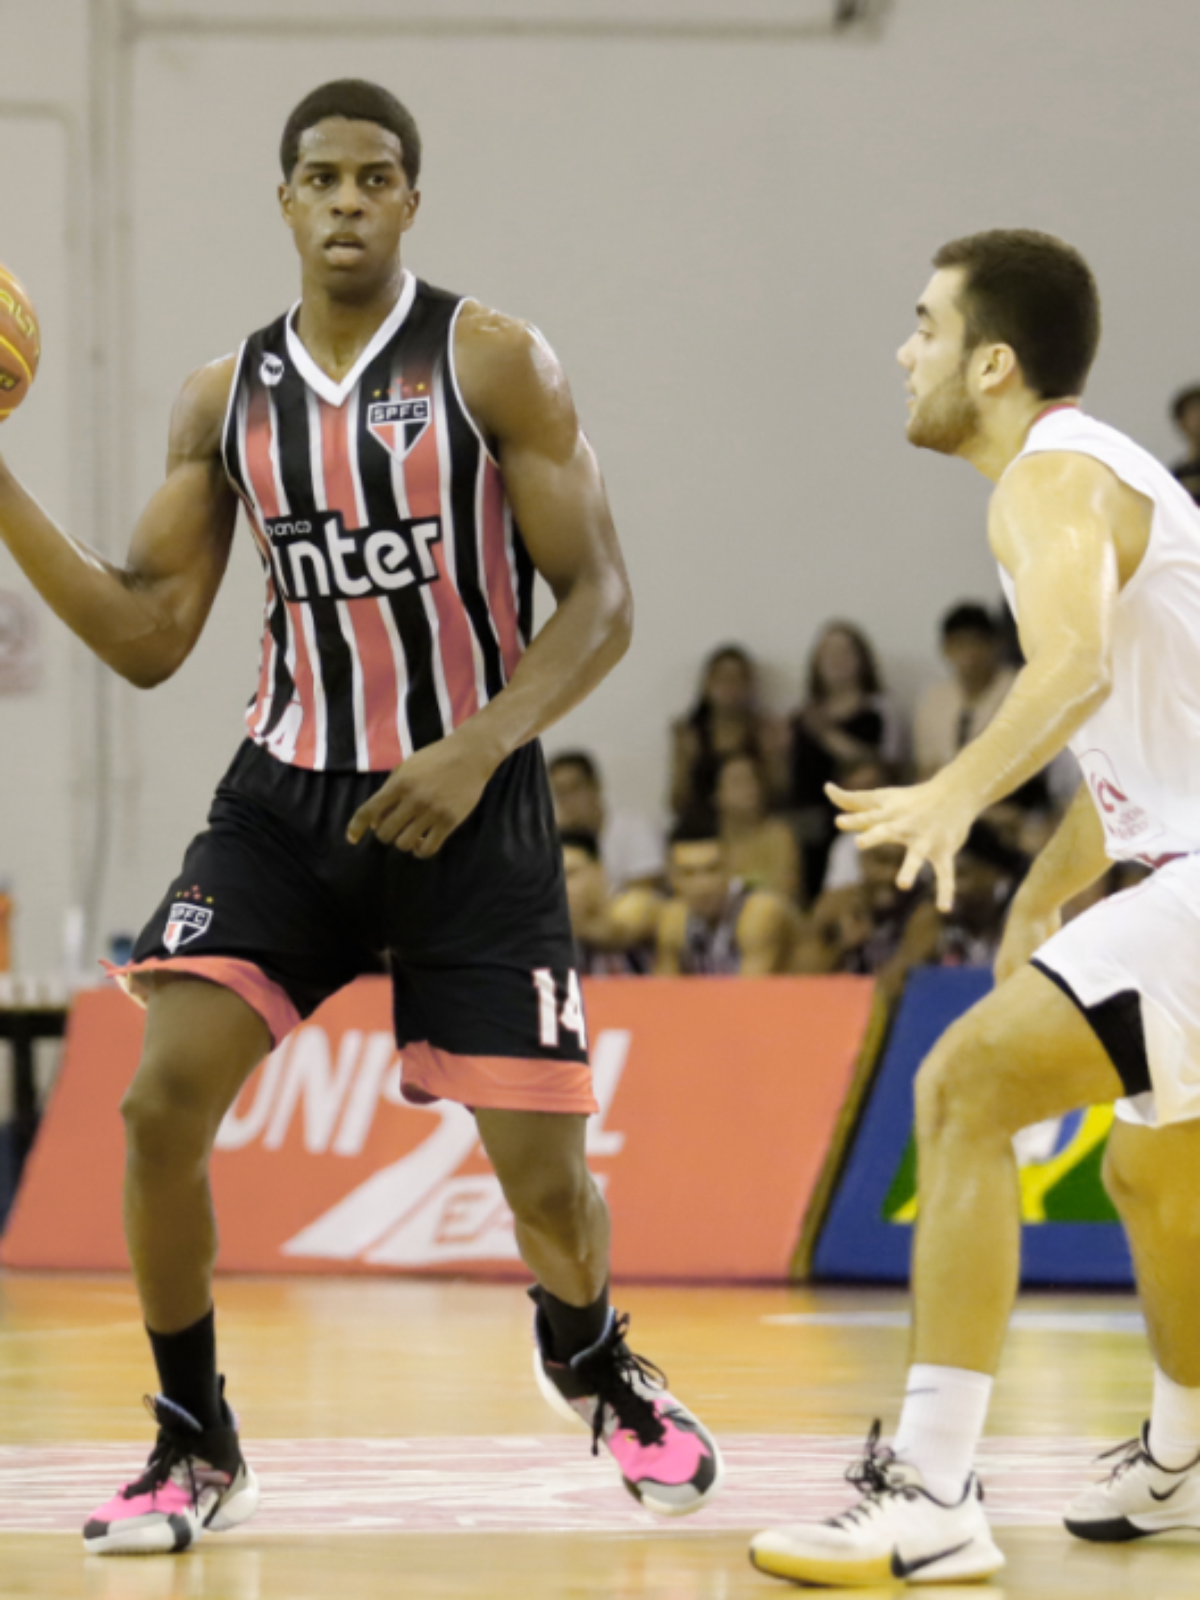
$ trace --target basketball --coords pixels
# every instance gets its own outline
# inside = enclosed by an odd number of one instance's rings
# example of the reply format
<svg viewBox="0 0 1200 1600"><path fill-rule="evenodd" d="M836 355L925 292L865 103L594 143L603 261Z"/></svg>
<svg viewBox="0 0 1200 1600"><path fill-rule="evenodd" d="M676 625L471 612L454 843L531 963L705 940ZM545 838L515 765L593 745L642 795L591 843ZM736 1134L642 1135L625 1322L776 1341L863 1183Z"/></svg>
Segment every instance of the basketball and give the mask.
<svg viewBox="0 0 1200 1600"><path fill-rule="evenodd" d="M20 283L7 269L0 265L0 420L4 419L23 402L36 375L40 358L40 333L36 313L26 292Z"/></svg>

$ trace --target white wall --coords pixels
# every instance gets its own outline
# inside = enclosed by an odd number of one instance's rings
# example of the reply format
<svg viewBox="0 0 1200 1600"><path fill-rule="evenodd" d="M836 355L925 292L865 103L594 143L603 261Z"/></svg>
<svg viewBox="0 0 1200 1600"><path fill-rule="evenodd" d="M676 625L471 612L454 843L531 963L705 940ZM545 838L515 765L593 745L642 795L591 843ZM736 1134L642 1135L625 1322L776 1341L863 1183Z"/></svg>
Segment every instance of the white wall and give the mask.
<svg viewBox="0 0 1200 1600"><path fill-rule="evenodd" d="M78 201L72 189L83 179L76 164L82 149L86 75L86 33L80 0L43 0L36 9L37 28L30 27L34 8L0 0L0 261L29 287L45 327L36 403L4 426L0 448L54 516L74 522L86 510L87 494L81 475L79 384L86 383L87 353L76 343L81 327L72 307L72 246L79 241ZM65 913L83 879L90 807L86 768L75 759L92 667L83 650L49 614L39 616L42 681L36 690L0 694L0 877L11 879L16 899L15 960L33 970L48 970L59 963ZM0 547L0 587L35 597L5 549Z"/></svg>
<svg viewBox="0 0 1200 1600"><path fill-rule="evenodd" d="M782 702L792 693L812 633L830 613L854 616L877 638L894 681L911 690L933 670L933 626L949 600L997 591L981 535L984 486L966 467L915 454L904 444L901 378L893 360L936 245L982 225L1027 224L1061 231L1089 255L1104 289L1108 330L1093 388L1093 407L1159 451L1173 449L1164 401L1200 364L1192 322L1200 222L1192 202L1194 67L1200 22L1193 0L897 0L876 36L790 39L776 24L798 12L791 0L656 0L655 5L537 5L509 0L423 7L345 0L332 27L325 4L154 0L132 47L128 273L133 376L127 406L132 511L159 477L168 408L183 375L277 313L294 293L295 267L274 207L277 134L292 103L322 78L354 73L380 78L411 103L426 136L425 206L408 255L417 272L537 321L562 353L608 478L639 598L638 642L618 673L551 741L593 744L621 801L653 805L661 798L665 723L689 699L697 660L714 642L741 637L764 654ZM257 565L243 547L201 649L176 680L150 697L121 692L119 812L105 921L136 925L159 896L239 736L240 710L253 685L260 601ZM26 7L0 0L0 21L42 67L57 59L66 0ZM0 798L0 838L24 830L6 780ZM44 429L53 394L47 386L18 428ZM557 34L499 24L541 17L559 23ZM49 500L51 465L29 460ZM631 21L650 18L658 32L639 38ZM0 97L11 75L8 51L0 57ZM62 683L46 690L47 705L62 709ZM572 38L563 21L591 25Z"/></svg>

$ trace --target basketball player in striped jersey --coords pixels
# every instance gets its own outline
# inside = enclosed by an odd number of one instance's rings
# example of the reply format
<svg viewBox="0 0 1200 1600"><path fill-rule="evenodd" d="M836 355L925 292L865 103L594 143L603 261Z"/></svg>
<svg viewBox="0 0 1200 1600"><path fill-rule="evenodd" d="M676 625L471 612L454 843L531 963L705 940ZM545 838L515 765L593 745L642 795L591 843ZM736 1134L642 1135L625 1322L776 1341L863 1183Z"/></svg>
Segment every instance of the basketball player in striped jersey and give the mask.
<svg viewBox="0 0 1200 1600"><path fill-rule="evenodd" d="M1066 1510L1066 1527L1083 1540L1125 1541L1176 1528L1200 1528L1200 1286L1195 1269L1200 1211L1200 512L1170 473L1128 437L1083 413L1079 401L1100 337L1099 295L1087 265L1070 246L1039 232L1000 229L944 245L899 359L908 376L910 442L970 462L994 484L987 531L1027 660L991 724L934 778L915 787L831 793L861 847L902 845L901 888L930 863L942 912L954 902L954 859L976 815L1026 782L1069 742L1086 781L1016 896L996 964L997 988L943 1035L921 1068L916 1089L920 1205L913 1260L914 1358L895 1442L883 1447L875 1423L864 1460L849 1471L863 1498L830 1522L779 1528L756 1536L751 1557L763 1571L809 1584L945 1583L986 1577L1002 1567L972 1468L1019 1276L1020 1211L1013 1137L1021 1128L1089 1105L1117 1102L1104 1175L1129 1237L1155 1364L1151 1417L1105 1481L1083 1491ZM1151 865L1153 876L1060 926L1060 908L1120 859Z"/></svg>
<svg viewBox="0 0 1200 1600"><path fill-rule="evenodd" d="M263 561L267 598L261 669L242 744L180 872L119 976L148 1009L143 1057L127 1095L127 1241L163 1392L152 1403L159 1431L147 1468L87 1521L86 1548L99 1553L184 1550L201 1532L245 1522L259 1499L217 1371L211 1280L217 1245L206 1168L220 1121L259 1060L325 998L363 973L390 971L406 1096L418 1102L444 1097L470 1106L514 1216L518 1245L535 1278L536 1377L547 1398L609 1449L631 1491L648 1507L672 1515L696 1510L719 1486L716 1443L623 1339L627 1323L607 1303L608 1214L584 1162L585 1117L595 1109L560 857L538 735L594 688L626 650L631 596L597 467L554 354L527 326L419 281L401 264L401 242L417 216L420 139L411 115L388 91L351 79L318 88L293 113L283 134L281 207L301 259L302 297L292 310L185 384L172 421L167 480L141 516L125 566L115 567L62 534L5 471L0 471L0 534L53 609L116 671L144 688L168 679L193 649L224 573L240 502ZM556 612L531 639L531 587L536 569L555 593Z"/></svg>

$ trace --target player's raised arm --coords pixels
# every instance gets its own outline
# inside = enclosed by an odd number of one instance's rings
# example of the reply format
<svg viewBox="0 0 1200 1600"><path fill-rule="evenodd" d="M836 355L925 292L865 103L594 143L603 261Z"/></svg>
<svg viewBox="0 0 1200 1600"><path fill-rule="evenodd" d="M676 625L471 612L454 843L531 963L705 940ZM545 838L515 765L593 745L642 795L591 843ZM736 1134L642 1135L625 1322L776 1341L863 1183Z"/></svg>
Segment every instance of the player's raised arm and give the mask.
<svg viewBox="0 0 1200 1600"><path fill-rule="evenodd" d="M488 779L506 757L542 732L587 696L625 653L631 636L632 598L596 457L581 429L562 367L542 337L523 323L468 302L456 330L455 361L464 404L499 462L506 494L531 559L555 595L556 610L529 645L505 689L447 739L410 757L354 818L348 834L355 841L371 828L380 840L432 856L474 807Z"/></svg>
<svg viewBox="0 0 1200 1600"><path fill-rule="evenodd" d="M226 568L237 506L221 463L220 436L234 368L232 356L195 373L184 386L172 415L166 479L137 522L125 564L118 567L61 530L0 460L0 537L48 605L105 663L138 687L152 687L173 674L188 656L200 635Z"/></svg>

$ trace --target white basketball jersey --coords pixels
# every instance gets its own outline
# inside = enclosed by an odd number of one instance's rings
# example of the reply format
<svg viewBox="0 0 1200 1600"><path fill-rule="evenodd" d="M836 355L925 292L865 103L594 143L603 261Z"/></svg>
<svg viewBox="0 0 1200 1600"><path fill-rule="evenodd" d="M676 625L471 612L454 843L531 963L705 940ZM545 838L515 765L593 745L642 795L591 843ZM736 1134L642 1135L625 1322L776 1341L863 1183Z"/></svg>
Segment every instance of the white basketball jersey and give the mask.
<svg viewBox="0 0 1200 1600"><path fill-rule="evenodd" d="M1095 457L1154 505L1151 532L1142 562L1119 595L1115 612L1111 658L1112 690L1107 700L1070 741L1103 822L1108 856L1115 859L1144 858L1154 862L1166 855L1200 851L1200 509L1168 470L1126 435L1067 404L1044 414L1031 428L1021 455L1063 450ZM1002 568L1001 583L1015 615L1014 585Z"/></svg>

